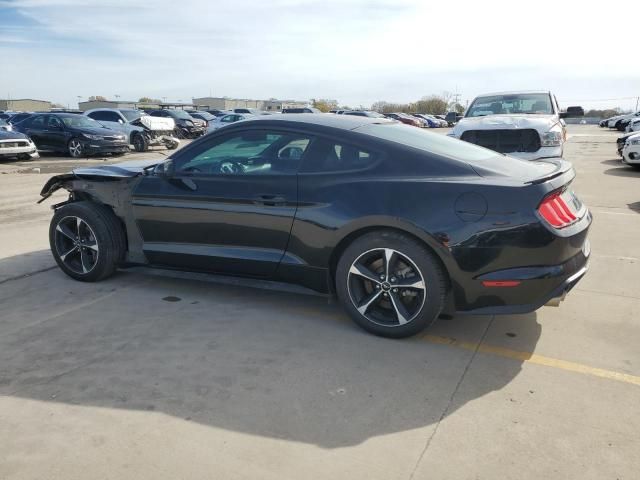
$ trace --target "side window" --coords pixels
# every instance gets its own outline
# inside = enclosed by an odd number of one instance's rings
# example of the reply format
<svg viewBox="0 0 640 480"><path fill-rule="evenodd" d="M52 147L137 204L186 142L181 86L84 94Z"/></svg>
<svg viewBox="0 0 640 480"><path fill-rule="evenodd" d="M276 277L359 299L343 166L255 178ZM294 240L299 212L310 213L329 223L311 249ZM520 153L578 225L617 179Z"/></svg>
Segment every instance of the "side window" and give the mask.
<svg viewBox="0 0 640 480"><path fill-rule="evenodd" d="M39 128L44 128L45 122L44 124L45 118L45 117L41 115L34 118L31 122L30 127L38 129Z"/></svg>
<svg viewBox="0 0 640 480"><path fill-rule="evenodd" d="M62 129L63 125L61 121L57 118L53 116L50 116L47 122L47 128Z"/></svg>
<svg viewBox="0 0 640 480"><path fill-rule="evenodd" d="M107 120L106 115L107 112L101 111L97 111L89 114L88 115L89 117L99 121L102 120Z"/></svg>
<svg viewBox="0 0 640 480"><path fill-rule="evenodd" d="M374 164L379 158L378 154L348 144L338 143L323 139L318 139L312 146L305 160L302 171L309 173L346 171L364 169Z"/></svg>
<svg viewBox="0 0 640 480"><path fill-rule="evenodd" d="M113 122L118 122L122 119L118 113L114 112L105 111L104 113L103 111L104 116L103 119L104 121Z"/></svg>
<svg viewBox="0 0 640 480"><path fill-rule="evenodd" d="M260 131L253 130L237 133L217 138L214 142L191 158L183 162L179 159L176 166L176 172L186 174L200 174L271 175L295 174L311 139L307 136L282 132Z"/></svg>

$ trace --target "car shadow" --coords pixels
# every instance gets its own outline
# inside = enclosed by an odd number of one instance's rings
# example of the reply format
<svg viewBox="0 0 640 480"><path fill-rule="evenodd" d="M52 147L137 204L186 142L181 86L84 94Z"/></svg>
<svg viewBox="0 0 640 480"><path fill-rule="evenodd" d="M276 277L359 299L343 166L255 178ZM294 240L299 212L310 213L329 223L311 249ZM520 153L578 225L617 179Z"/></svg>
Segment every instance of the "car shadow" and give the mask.
<svg viewBox="0 0 640 480"><path fill-rule="evenodd" d="M491 317L459 317L439 321L422 335L404 340L383 339L363 332L350 321L337 304L322 296L290 291L285 287L257 288L250 283L229 283L213 276L211 280L133 271L120 272L106 281L92 284L73 281L56 269L3 283L0 287L0 395L85 406L160 412L185 420L232 431L335 448L359 444L370 438L432 425L469 402L506 386L521 372L522 360L500 358L500 368L490 375L476 375L470 366L476 345L489 329L521 351L533 352L541 333L535 314L501 317L493 323ZM465 388L458 388L463 375Z"/></svg>
<svg viewBox="0 0 640 480"><path fill-rule="evenodd" d="M604 171L605 174L608 175L623 177L640 177L640 169L637 169L631 166L626 165L621 162L618 163L619 167L617 168L611 168Z"/></svg>

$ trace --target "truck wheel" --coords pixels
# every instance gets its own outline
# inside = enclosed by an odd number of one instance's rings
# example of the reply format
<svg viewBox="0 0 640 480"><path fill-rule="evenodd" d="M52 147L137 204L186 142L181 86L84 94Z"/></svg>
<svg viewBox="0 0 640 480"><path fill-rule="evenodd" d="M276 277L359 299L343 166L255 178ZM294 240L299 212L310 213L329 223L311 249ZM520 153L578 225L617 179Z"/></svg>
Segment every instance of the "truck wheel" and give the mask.
<svg viewBox="0 0 640 480"><path fill-rule="evenodd" d="M135 151L139 152L143 152L147 151L149 147L148 143L144 137L144 136L138 134L133 137L132 145L133 144Z"/></svg>

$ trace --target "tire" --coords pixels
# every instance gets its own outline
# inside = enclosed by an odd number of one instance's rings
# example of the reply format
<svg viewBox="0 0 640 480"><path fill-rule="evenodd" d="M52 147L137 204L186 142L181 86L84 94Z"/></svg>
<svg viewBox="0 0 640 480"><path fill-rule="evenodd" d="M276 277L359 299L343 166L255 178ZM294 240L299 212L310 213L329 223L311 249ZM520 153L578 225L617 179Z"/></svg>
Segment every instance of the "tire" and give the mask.
<svg viewBox="0 0 640 480"><path fill-rule="evenodd" d="M83 155L84 148L81 141L75 137L68 141L67 150L70 156L74 158L81 158Z"/></svg>
<svg viewBox="0 0 640 480"><path fill-rule="evenodd" d="M123 262L126 249L125 233L118 219L109 208L103 205L87 201L68 203L56 210L50 224L49 235L50 247L54 258L59 267L70 277L80 281L93 282L104 279L113 274L119 264ZM80 233L78 241L78 230Z"/></svg>
<svg viewBox="0 0 640 480"><path fill-rule="evenodd" d="M20 161L26 161L33 160L33 158L28 154L23 154L25 153L17 155L17 159Z"/></svg>
<svg viewBox="0 0 640 480"><path fill-rule="evenodd" d="M113 152L111 153L112 157L119 157L123 156L128 152Z"/></svg>
<svg viewBox="0 0 640 480"><path fill-rule="evenodd" d="M144 137L143 135L137 134L133 136L132 143L136 152L144 152L148 150L149 146L147 141Z"/></svg>
<svg viewBox="0 0 640 480"><path fill-rule="evenodd" d="M415 335L432 324L437 318L444 306L448 282L440 262L427 247L411 237L396 231L381 230L363 235L351 243L345 250L339 259L336 271L336 292L343 306L354 322L365 330L376 335L391 338L401 338ZM386 256L390 251L391 263L390 274L385 274Z"/></svg>
<svg viewBox="0 0 640 480"><path fill-rule="evenodd" d="M168 150L173 150L177 148L179 144L180 143L174 142L169 142L165 144L165 145Z"/></svg>

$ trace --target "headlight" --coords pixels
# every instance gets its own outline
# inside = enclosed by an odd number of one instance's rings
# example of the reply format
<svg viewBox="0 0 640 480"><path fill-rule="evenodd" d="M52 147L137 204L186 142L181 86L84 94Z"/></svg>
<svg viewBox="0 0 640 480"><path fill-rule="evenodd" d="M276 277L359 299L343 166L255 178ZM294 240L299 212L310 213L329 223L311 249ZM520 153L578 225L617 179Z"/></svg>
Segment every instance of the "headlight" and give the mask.
<svg viewBox="0 0 640 480"><path fill-rule="evenodd" d="M541 135L541 144L543 147L560 146L562 143L563 135L561 131L550 131Z"/></svg>
<svg viewBox="0 0 640 480"><path fill-rule="evenodd" d="M185 125L192 126L195 124L190 120L185 120Z"/></svg>
<svg viewBox="0 0 640 480"><path fill-rule="evenodd" d="M92 140L99 140L103 139L103 137L99 135L96 135L83 133L82 135L86 138Z"/></svg>

